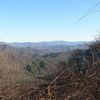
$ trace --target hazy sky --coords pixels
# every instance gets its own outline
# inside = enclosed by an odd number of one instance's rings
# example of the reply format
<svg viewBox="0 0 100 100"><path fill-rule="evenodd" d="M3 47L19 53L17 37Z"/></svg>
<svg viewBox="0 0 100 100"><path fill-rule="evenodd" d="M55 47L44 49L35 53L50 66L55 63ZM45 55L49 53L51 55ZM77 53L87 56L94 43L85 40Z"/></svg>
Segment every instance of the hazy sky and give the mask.
<svg viewBox="0 0 100 100"><path fill-rule="evenodd" d="M95 4L96 0L0 0L0 41L12 42L21 41L19 42L36 41L51 41L56 40L75 41L92 40L94 35L98 33L96 32L99 31L100 25L100 12L91 13L82 20L79 22L78 23L78 19L82 16ZM100 10L100 5L99 5L93 10Z"/></svg>

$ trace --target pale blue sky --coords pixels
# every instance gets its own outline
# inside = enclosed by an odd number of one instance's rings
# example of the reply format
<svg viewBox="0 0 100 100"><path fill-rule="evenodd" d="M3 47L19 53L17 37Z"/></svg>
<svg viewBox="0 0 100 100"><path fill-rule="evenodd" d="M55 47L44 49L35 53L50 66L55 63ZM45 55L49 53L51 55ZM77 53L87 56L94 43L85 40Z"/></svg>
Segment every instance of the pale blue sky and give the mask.
<svg viewBox="0 0 100 100"><path fill-rule="evenodd" d="M11 42L23 42L50 41L58 40L73 41L88 41L92 40L94 35L98 33L95 31L99 31L100 25L100 12L96 12L89 15L79 22L78 23L78 19L82 16L95 4L96 0L0 0L0 41ZM100 5L99 5L94 9L96 10L100 10Z"/></svg>

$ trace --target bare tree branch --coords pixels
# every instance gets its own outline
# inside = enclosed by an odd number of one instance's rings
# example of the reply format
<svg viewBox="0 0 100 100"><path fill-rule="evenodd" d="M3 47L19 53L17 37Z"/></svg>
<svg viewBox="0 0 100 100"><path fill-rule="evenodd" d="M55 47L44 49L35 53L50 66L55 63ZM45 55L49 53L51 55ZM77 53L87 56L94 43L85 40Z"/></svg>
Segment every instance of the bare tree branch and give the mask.
<svg viewBox="0 0 100 100"><path fill-rule="evenodd" d="M88 10L86 14L81 17L78 21L80 21L84 19L85 17L92 13L100 11L100 10L95 10L93 12L93 8L94 9L100 4L100 1L97 2Z"/></svg>

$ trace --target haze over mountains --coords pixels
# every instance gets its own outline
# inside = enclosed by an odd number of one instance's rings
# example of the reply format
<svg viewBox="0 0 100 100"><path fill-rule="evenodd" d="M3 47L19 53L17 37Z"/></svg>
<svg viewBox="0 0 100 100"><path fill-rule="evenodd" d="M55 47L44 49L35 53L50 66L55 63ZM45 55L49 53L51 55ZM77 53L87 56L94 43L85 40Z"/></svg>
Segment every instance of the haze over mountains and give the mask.
<svg viewBox="0 0 100 100"><path fill-rule="evenodd" d="M85 49L86 47L87 42L81 42L83 41L79 42L73 42L59 41L52 41L50 42L19 42L9 43L1 42L0 44L2 45L6 45L16 48L24 48L24 50L28 50L27 49L32 52L39 53L44 53L42 52L46 53L50 53L63 52L69 51L79 48Z"/></svg>

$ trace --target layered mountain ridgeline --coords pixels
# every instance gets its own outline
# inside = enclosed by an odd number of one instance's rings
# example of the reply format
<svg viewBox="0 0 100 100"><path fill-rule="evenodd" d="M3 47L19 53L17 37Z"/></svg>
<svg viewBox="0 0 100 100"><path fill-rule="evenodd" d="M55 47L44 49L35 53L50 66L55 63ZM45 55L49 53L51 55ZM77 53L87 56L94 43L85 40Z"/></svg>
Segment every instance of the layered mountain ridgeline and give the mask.
<svg viewBox="0 0 100 100"><path fill-rule="evenodd" d="M10 100L17 100L15 99L22 100L42 100L40 99L49 100L47 99L56 100L100 100L100 66L99 68L100 62L99 63L100 57L100 41L95 41L97 42L92 43L87 46L83 44L77 44L77 49L73 48L69 50L63 51L63 50L62 46L58 45L53 45L48 47L49 43L48 46L44 45L45 49L34 48L30 46L24 47L13 46L6 44L0 44L0 77L0 97L1 99ZM58 46L61 51L58 50L58 47L56 51L55 52L55 48L52 47ZM50 49L51 46L53 49L49 51L47 48ZM72 45L69 44L70 48Z"/></svg>
<svg viewBox="0 0 100 100"><path fill-rule="evenodd" d="M24 42L20 43L14 42L16 43L5 43L1 42L0 44L5 44L13 47L22 48L31 48L35 50L40 50L44 52L44 54L47 53L55 53L56 51L56 53L60 52L64 52L73 50L79 48L83 48L81 49L85 48L83 49L87 48L87 44L89 44L89 42L80 42L82 41L78 42L72 42L58 41L53 41L51 42Z"/></svg>
<svg viewBox="0 0 100 100"><path fill-rule="evenodd" d="M36 74L34 75L41 76L44 70L46 72L48 69L53 70L54 70L55 67L56 69L56 65L58 61L66 58L68 58L65 56L70 55L62 52L68 51L74 49L69 43L69 46L67 46L63 44L65 43L55 42L49 42L43 43L45 42L39 43L2 43L4 42L0 43L0 78L1 76L0 81L1 79L0 83L2 84L6 83L10 81L14 82L19 81L28 80L32 80L34 72ZM80 44L79 43L75 43L76 48L78 48ZM66 44L68 45L68 43ZM83 43L82 45L84 45ZM70 46L70 50L69 48ZM42 70L43 68L43 71Z"/></svg>

